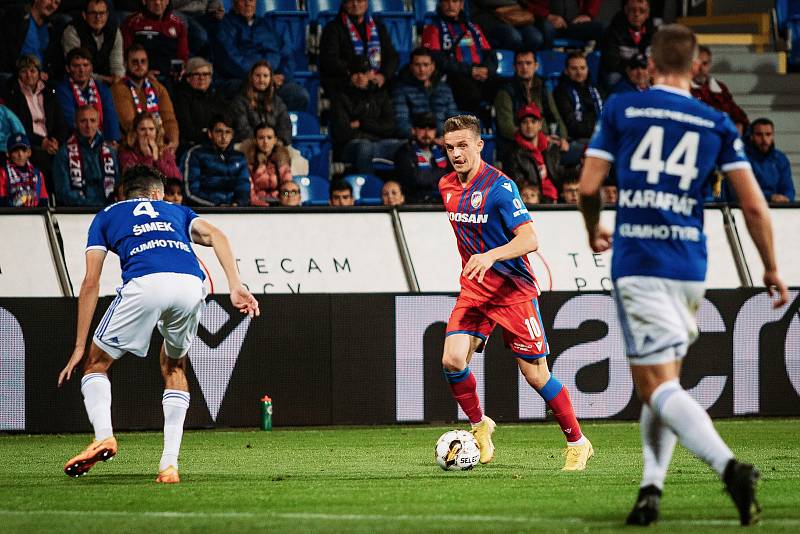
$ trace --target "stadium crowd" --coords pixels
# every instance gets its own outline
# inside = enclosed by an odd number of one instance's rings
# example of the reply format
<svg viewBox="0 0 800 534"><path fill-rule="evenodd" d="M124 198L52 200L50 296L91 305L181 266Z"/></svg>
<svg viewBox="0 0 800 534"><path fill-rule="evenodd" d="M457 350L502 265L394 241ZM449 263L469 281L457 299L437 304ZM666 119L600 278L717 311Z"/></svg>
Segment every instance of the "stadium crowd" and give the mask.
<svg viewBox="0 0 800 534"><path fill-rule="evenodd" d="M649 0L626 0L607 26L597 20L600 0L470 0L439 0L435 12L417 14L402 2L381 1L384 11L372 13L369 0L343 0L338 12L315 12L315 0L302 0L289 12L280 1L233 0L229 7L216 0L34 0L28 5L5 0L0 7L0 206L103 206L119 198L116 188L125 169L140 164L156 167L167 179L168 198L202 206L298 206L305 191L312 191L311 203L354 204L354 185L373 184L373 200L388 205L441 203L437 181L451 169L442 144L442 124L448 117L466 112L480 117L485 134L484 160L501 168L516 181L526 202L576 204L580 161L607 99L612 93L648 90L647 53L660 19L651 15ZM702 46L691 94L730 116L746 140L746 151L766 198L773 202L792 202L795 196L789 161L775 145L774 125L767 117L751 121L722 81L710 75L712 51ZM708 193L709 199L732 200L732 192L718 182ZM602 189L606 202L616 201L613 173Z"/></svg>

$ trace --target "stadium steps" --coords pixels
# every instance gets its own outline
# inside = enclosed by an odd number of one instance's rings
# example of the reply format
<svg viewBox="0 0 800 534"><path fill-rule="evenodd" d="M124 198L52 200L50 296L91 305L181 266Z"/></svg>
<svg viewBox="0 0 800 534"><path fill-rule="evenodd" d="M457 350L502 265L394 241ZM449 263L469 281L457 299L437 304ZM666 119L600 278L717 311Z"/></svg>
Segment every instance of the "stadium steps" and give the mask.
<svg viewBox="0 0 800 534"><path fill-rule="evenodd" d="M758 13L745 12L736 14L722 15L698 16L680 17L677 21L690 27L698 34L698 40L701 44L712 45L745 45L754 46L757 52L763 52L766 46L771 43L770 15L766 12Z"/></svg>
<svg viewBox="0 0 800 534"><path fill-rule="evenodd" d="M713 62L714 73L736 73L775 74L785 74L787 65L786 52L775 52L755 53L747 46L718 46L712 46Z"/></svg>
<svg viewBox="0 0 800 534"><path fill-rule="evenodd" d="M795 75L742 73L735 72L720 75L719 77L728 87L735 97L738 95L754 94L795 95L800 94L800 76ZM714 73L718 73L715 68Z"/></svg>

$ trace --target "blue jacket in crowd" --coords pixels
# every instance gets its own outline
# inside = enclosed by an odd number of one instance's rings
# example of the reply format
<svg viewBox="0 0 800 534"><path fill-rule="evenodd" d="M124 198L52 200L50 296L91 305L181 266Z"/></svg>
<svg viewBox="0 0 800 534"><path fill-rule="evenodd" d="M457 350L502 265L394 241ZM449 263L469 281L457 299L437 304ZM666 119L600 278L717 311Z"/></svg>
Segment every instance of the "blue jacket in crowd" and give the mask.
<svg viewBox="0 0 800 534"><path fill-rule="evenodd" d="M397 133L400 138L411 138L411 120L414 114L429 112L435 113L438 125L437 135L442 135L442 128L445 120L452 116L458 115L458 110L450 87L435 75L430 86L426 88L422 82L417 80L406 68L401 76L398 84L392 93L392 101L395 113Z"/></svg>
<svg viewBox="0 0 800 534"><path fill-rule="evenodd" d="M103 137L108 141L121 141L121 132L117 113L110 90L101 82L97 82L98 91L101 101L103 114L102 121L102 129ZM75 131L76 123L75 125L76 111L77 107L68 76L56 87L56 93L62 113L70 134ZM88 89L82 93L84 97L88 98Z"/></svg>
<svg viewBox="0 0 800 534"><path fill-rule="evenodd" d="M76 134L82 162L84 189L80 190L73 187L70 173L69 158L67 150L67 144L62 144L54 157L53 166L53 177L57 206L88 207L101 207L107 204L108 196L104 187L104 177L102 155L102 146L105 142L102 134L98 132L91 143L83 136ZM109 146L112 156L117 183L119 180L119 167L116 150Z"/></svg>
<svg viewBox="0 0 800 534"><path fill-rule="evenodd" d="M189 199L195 204L206 206L229 205L245 206L249 205L250 195L250 176L247 163L244 154L233 149L231 144L226 150L222 151L208 144L194 146L187 154L186 181Z"/></svg>
<svg viewBox="0 0 800 534"><path fill-rule="evenodd" d="M758 182L767 201L770 201L770 196L777 193L788 197L790 201L795 201L795 190L791 174L791 164L784 153L772 146L765 155L752 144L746 144L746 153Z"/></svg>
<svg viewBox="0 0 800 534"><path fill-rule="evenodd" d="M220 24L216 38L219 46L214 50L215 58L215 69L223 78L234 79L244 79L255 62L264 59L268 61L276 74L283 74L286 80L292 80L295 67L291 41L285 29L280 29L268 16L256 16L250 26L242 15L231 12L226 14Z"/></svg>
<svg viewBox="0 0 800 534"><path fill-rule="evenodd" d="M0 104L0 152L6 152L7 147L6 147L8 138L15 134L26 134L24 126L18 117L8 107Z"/></svg>

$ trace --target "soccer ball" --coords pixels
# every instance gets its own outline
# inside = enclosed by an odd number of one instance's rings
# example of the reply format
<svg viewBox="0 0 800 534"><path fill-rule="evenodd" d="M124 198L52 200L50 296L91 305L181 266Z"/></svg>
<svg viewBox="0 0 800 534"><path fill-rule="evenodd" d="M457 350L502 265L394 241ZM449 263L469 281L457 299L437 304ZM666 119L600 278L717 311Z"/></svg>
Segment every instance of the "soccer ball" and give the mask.
<svg viewBox="0 0 800 534"><path fill-rule="evenodd" d="M442 435L437 441L435 449L435 458L438 465L444 470L470 470L478 463L480 456L479 446L471 433L463 430L451 430Z"/></svg>

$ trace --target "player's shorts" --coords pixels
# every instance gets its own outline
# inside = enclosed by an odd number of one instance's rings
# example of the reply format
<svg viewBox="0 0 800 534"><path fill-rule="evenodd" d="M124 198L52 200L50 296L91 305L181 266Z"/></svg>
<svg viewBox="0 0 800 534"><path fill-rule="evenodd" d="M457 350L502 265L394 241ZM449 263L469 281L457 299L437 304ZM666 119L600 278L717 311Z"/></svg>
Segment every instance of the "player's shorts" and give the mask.
<svg viewBox="0 0 800 534"><path fill-rule="evenodd" d="M703 282L677 280L647 276L628 276L616 279L614 294L628 358L631 365L652 365L666 363L680 359L686 355L688 348L698 337L698 329L696 323L696 314L705 290Z"/></svg>
<svg viewBox="0 0 800 534"><path fill-rule="evenodd" d="M537 299L505 306L497 306L489 304L475 305L459 297L447 323L446 336L457 334L465 334L482 339L477 351L482 352L488 337L498 323L503 329L503 338L505 346L511 349L520 358L531 360L547 356L550 352L542 324Z"/></svg>
<svg viewBox="0 0 800 534"><path fill-rule="evenodd" d="M142 358L147 355L153 330L156 326L164 339L167 357L178 359L186 354L195 336L205 303L206 290L202 282L197 276L179 273L154 273L130 280L117 290L118 295L109 307L96 329L93 341L111 357L117 359L128 351Z"/></svg>

